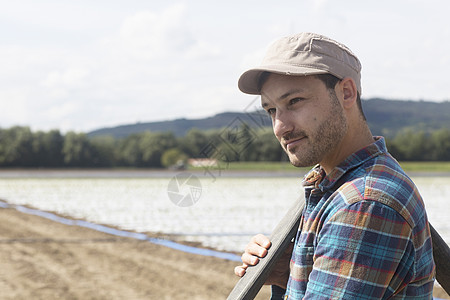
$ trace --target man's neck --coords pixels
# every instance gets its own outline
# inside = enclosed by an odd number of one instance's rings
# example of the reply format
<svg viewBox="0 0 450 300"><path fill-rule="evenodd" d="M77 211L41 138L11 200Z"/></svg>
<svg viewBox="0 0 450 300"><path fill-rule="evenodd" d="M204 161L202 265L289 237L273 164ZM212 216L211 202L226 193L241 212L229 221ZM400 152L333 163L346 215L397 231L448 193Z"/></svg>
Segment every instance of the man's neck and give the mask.
<svg viewBox="0 0 450 300"><path fill-rule="evenodd" d="M328 157L321 162L320 163L321 167L325 170L326 174L328 174L337 166L348 157L352 154L370 145L374 142L373 136L370 130L365 122L356 128L349 130L348 134L344 138L340 143L335 151Z"/></svg>

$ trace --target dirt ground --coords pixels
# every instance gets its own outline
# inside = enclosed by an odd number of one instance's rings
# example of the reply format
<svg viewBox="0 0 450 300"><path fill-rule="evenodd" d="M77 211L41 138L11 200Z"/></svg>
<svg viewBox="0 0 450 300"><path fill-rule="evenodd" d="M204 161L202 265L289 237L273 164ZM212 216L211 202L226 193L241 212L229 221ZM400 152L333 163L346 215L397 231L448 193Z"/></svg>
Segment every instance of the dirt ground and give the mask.
<svg viewBox="0 0 450 300"><path fill-rule="evenodd" d="M85 228L60 224L40 217L21 213L13 209L1 209L0 210L0 299L225 299L237 281L237 277L232 272L237 262L185 253L162 246L127 238L119 238ZM269 290L265 287L258 298L268 299Z"/></svg>
<svg viewBox="0 0 450 300"><path fill-rule="evenodd" d="M10 208L0 208L0 299L225 299L238 279L233 273L235 262L185 253L157 245L128 238L120 238L85 228L60 224L41 217L25 214ZM269 299L269 288L265 286L256 299ZM435 288L435 297L450 299L443 290Z"/></svg>

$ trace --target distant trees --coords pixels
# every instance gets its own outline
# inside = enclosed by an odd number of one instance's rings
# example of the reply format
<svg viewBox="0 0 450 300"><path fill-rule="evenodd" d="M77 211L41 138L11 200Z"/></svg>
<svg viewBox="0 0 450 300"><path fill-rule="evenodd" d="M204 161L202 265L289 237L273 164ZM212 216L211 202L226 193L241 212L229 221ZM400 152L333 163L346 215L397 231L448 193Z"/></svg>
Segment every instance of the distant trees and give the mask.
<svg viewBox="0 0 450 300"><path fill-rule="evenodd" d="M184 137L177 137L173 134L168 132L147 132L131 135L122 139L116 139L110 136L89 137L83 133L68 132L63 135L57 130L32 132L28 127L12 127L8 129L0 129L0 167L47 168L72 167L138 167L155 168L168 167L191 158L214 158L225 162L242 161L275 161L286 160L286 156L270 129L264 128L254 129L243 123L238 127L207 131L192 129ZM387 140L388 148L393 155L400 161L450 161L450 129L443 128L430 133L408 129L403 130L394 137Z"/></svg>
<svg viewBox="0 0 450 300"><path fill-rule="evenodd" d="M435 131L432 133L430 138L432 146L432 152L430 156L430 160L435 161L450 161L450 130L448 129L442 129Z"/></svg>
<svg viewBox="0 0 450 300"><path fill-rule="evenodd" d="M35 157L33 157L33 149L32 134L29 128L23 127L13 127L8 130L3 132L0 136L0 164L7 166L15 166L22 167L27 165L32 164Z"/></svg>
<svg viewBox="0 0 450 300"><path fill-rule="evenodd" d="M427 134L423 131L415 131L411 129L405 129L398 133L395 138L387 140L388 148L391 153L397 160L404 161L450 161L450 129L444 129L440 129Z"/></svg>
<svg viewBox="0 0 450 300"><path fill-rule="evenodd" d="M64 161L64 155L62 150L63 148L65 139L58 130L52 130L48 132L37 131L39 132L34 133L33 140L33 150L35 155L34 162L36 167L57 167L62 165Z"/></svg>
<svg viewBox="0 0 450 300"><path fill-rule="evenodd" d="M21 127L17 126L9 129L0 129L0 166L7 167L58 167L62 165L63 161L63 150L64 137L56 130L45 132L39 131L33 134L28 127Z"/></svg>
<svg viewBox="0 0 450 300"><path fill-rule="evenodd" d="M162 166L166 167L166 168L174 166L184 166L188 157L188 156L179 149L177 148L171 148L164 152L162 156L161 157L161 162Z"/></svg>
<svg viewBox="0 0 450 300"><path fill-rule="evenodd" d="M119 152L117 154L118 159L115 164L117 166L146 167L154 167L158 168L162 166L161 158L165 151L174 148L178 146L178 141L172 133L157 133L145 132L143 133L130 135L126 138L118 141Z"/></svg>
<svg viewBox="0 0 450 300"><path fill-rule="evenodd" d="M92 143L91 144L86 135L82 133L68 132L65 137L62 149L63 159L64 157L64 165L70 167L86 167L95 162L95 150Z"/></svg>

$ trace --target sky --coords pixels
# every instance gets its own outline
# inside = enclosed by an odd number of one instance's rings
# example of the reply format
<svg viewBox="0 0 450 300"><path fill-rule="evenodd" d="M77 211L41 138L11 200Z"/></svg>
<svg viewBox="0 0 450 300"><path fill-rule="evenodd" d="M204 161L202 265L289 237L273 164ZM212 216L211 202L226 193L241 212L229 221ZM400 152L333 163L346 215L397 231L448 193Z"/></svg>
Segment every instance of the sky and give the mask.
<svg viewBox="0 0 450 300"><path fill-rule="evenodd" d="M237 1L212 1L84 0L39 0L0 1L0 127L29 126L33 131L56 129L63 131L88 132L102 127L185 118L192 119L206 117L225 111L243 111L255 102L255 96L242 94L237 87L237 79L244 70L259 65L269 44L280 37L303 31L320 33L345 44L358 56L362 63L362 98L377 98L446 101L450 99L450 81L447 76L450 65L450 0L388 0L366 1L355 0Z"/></svg>

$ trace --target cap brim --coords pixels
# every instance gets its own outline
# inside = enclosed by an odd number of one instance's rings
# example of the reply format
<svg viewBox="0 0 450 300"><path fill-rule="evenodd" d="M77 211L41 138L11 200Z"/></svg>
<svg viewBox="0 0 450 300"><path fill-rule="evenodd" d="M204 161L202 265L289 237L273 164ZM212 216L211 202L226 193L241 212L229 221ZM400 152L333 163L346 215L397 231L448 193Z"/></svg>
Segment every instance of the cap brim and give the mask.
<svg viewBox="0 0 450 300"><path fill-rule="evenodd" d="M267 66L251 69L243 73L240 77L238 81L238 86L241 91L248 94L256 95L260 95L260 78L262 74L266 72L284 75L291 76L302 76L322 74L329 73L329 71L312 68L293 66L286 67L285 65L281 66Z"/></svg>

